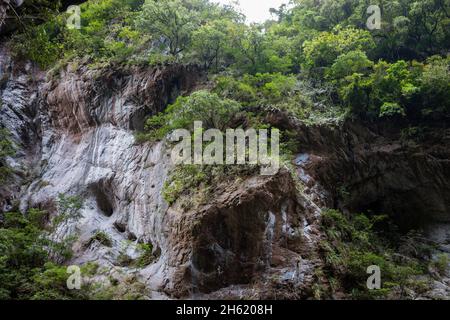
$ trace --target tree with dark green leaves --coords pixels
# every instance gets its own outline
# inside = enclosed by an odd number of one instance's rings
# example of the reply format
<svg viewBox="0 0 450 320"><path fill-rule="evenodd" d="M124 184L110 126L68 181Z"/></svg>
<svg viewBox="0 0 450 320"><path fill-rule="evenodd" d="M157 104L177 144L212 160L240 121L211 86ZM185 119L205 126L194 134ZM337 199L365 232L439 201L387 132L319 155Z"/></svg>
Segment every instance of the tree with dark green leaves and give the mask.
<svg viewBox="0 0 450 320"><path fill-rule="evenodd" d="M26 214L16 212L5 213L0 221L0 300L11 299L83 299L87 298L87 290L69 290L66 283L69 275L65 266L53 260L54 256L69 258L71 251L70 243L51 240L48 233L53 229L49 227L49 216L46 212L34 209L30 209ZM77 211L80 209L74 209L74 200L70 197L68 206ZM60 222L54 222L53 226L55 227Z"/></svg>

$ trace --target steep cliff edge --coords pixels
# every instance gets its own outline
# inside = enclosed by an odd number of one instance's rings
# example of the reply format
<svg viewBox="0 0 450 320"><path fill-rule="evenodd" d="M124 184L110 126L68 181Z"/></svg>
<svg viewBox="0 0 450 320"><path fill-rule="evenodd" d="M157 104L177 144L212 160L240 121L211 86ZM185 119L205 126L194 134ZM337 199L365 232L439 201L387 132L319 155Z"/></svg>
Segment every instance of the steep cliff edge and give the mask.
<svg viewBox="0 0 450 320"><path fill-rule="evenodd" d="M301 148L294 162L295 176L285 168L273 177L256 176L218 187L214 198L205 205L185 210L175 205L169 207L162 195L163 186L172 167L168 151L163 143L135 144L134 132L143 128L145 118L162 110L178 96L190 92L203 83L201 71L193 66L172 65L156 68L92 70L85 66L79 67L69 66L57 76L48 77L28 64L12 62L5 48L0 51L0 71L1 123L10 131L17 150L16 155L8 160L15 172L9 182L0 188L1 211L5 212L18 208L24 213L27 208L38 207L54 215L59 194L77 195L83 200L82 219L60 231L63 238L76 233L75 256L69 264L99 263L108 275L135 274L147 287L146 291L149 298L217 297L222 298L311 298L316 266L323 264L317 248L323 236L320 230L320 212L326 208L338 208L351 213L370 210L390 214L405 228L438 221L440 228L450 221L450 167L449 132L445 125L432 128L430 135L420 142L402 141L398 130L349 122L339 125L307 126L276 110L268 115L268 122L295 131ZM148 266L137 268L122 263L123 255L136 259L138 243L151 243L155 260ZM111 237L111 244L107 246L91 239L100 231ZM448 239L443 239L443 249L448 248Z"/></svg>

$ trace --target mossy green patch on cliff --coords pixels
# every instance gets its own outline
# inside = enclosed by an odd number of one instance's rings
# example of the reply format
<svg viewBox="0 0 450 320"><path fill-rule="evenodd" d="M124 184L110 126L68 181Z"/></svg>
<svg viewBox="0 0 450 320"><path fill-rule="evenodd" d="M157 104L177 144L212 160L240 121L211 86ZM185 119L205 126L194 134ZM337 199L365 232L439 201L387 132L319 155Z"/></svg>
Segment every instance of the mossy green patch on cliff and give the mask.
<svg viewBox="0 0 450 320"><path fill-rule="evenodd" d="M100 231L100 230L96 232L95 233L91 238L88 243L88 247L93 241L95 241L106 247L111 247L112 245L112 241L109 235L103 231Z"/></svg>
<svg viewBox="0 0 450 320"><path fill-rule="evenodd" d="M259 172L259 167L251 165L239 165L235 166L215 165L184 165L182 166L177 166L170 175L168 180L165 182L163 190L163 198L170 204L174 204L177 200L181 199L181 206L186 209L192 208L202 204L206 204L214 196L214 192L218 186L228 183L233 183L240 180L253 176Z"/></svg>

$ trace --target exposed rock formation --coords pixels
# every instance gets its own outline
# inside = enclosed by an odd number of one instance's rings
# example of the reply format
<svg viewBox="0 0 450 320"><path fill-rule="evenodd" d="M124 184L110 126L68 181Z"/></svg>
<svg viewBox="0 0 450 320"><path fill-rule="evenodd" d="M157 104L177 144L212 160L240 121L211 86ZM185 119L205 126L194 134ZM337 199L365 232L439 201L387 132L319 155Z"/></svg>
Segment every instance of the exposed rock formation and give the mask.
<svg viewBox="0 0 450 320"><path fill-rule="evenodd" d="M180 94L192 91L201 80L201 71L194 67L174 65L151 69L131 69L91 70L84 66L77 70L71 70L70 66L58 76L49 79L30 65L11 62L7 49L0 52L0 95L2 103L0 120L10 131L19 152L9 162L16 172L10 182L0 188L1 210L6 211L19 207L24 211L31 207L40 207L53 213L58 193L80 195L84 203L82 219L64 231L63 236L77 231L79 236L74 263L95 261L115 272L122 267L117 259L124 251L133 258L137 254L132 246L125 246L126 241L152 243L157 260L149 266L138 271L123 267L124 272L137 272L151 291L150 298L175 297L296 298L309 296L314 278L314 268L319 262L316 248L321 236L317 225L322 207L334 207L354 211L370 209L395 215L406 227L409 222L419 223L422 219L449 222L450 190L449 133L445 127L433 130L443 135L419 144L402 144L398 132L352 123L336 126L306 126L291 119L276 110L268 117L268 122L297 131L302 151L295 161L298 177L293 177L286 169L272 177L254 177L222 187L206 206L185 212L176 206L169 207L160 194L171 165L164 143L135 145L133 131L142 129L145 117L162 110ZM104 231L113 239L110 248L91 241L96 231ZM300 193L297 184L303 185Z"/></svg>
<svg viewBox="0 0 450 320"><path fill-rule="evenodd" d="M305 170L327 190L332 194L333 207L354 212L363 212L369 210L394 215L400 225L406 228L415 227L427 221L450 222L450 183L448 179L450 172L450 130L446 123L429 123L429 132L416 139L404 139L404 130L395 123L365 123L348 121L340 125L322 125L306 126L276 110L266 119L279 127L297 131L300 148L306 154L298 159L297 163L306 165Z"/></svg>
<svg viewBox="0 0 450 320"><path fill-rule="evenodd" d="M0 26L2 26L5 22L6 17L8 9L9 9L9 0L1 0L0 3Z"/></svg>
<svg viewBox="0 0 450 320"><path fill-rule="evenodd" d="M282 170L278 175L271 177L256 177L224 187L210 203L202 208L184 213L177 208L170 208L167 214L169 221L169 243L174 253L169 263L174 266L181 266L174 275L169 291L176 296L184 296L194 289L194 293L208 293L232 285L243 285L253 283L255 287L262 286L272 278L296 285L300 294L301 290L311 285L315 250L313 238L317 238L310 226L310 222L315 222L319 210L307 198L298 198L294 182L288 171ZM227 296L250 297L252 293L241 289L240 293L229 291Z"/></svg>

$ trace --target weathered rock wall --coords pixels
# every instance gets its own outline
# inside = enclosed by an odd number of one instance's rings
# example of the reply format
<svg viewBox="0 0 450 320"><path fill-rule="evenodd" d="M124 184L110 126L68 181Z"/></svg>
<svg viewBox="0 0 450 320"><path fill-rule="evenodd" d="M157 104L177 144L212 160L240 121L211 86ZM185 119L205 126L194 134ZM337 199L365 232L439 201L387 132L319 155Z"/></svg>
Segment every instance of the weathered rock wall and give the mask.
<svg viewBox="0 0 450 320"><path fill-rule="evenodd" d="M150 298L174 297L263 298L300 298L309 296L314 280L314 269L321 262L317 254L317 245L322 236L319 231L320 212L324 208L339 208L351 212L370 210L391 214L407 227L412 222L449 221L450 190L449 133L445 126L436 127L433 134L424 141L415 143L402 141L399 130L349 122L338 125L306 126L276 110L269 114L267 120L280 128L285 128L296 131L300 149L295 161L297 176L293 177L285 168L273 177L257 176L222 186L208 204L196 209L183 210L175 206L169 207L161 195L164 183L172 166L168 152L163 143L149 144L135 144L135 131L143 128L145 118L162 110L179 95L191 91L202 82L201 71L192 66L173 65L157 68L139 68L127 69L112 67L107 70L93 70L86 67L69 66L58 75L48 76L30 65L12 61L6 48L0 49L0 122L10 131L17 150L16 155L8 160L15 173L7 184L0 187L1 211L39 207L53 214L58 194L77 195L83 199L82 219L62 231L62 237L74 233L78 235L73 263L97 262L110 271L136 274L147 284ZM138 270L120 265L119 257L123 252L137 258L136 243L152 243L157 260L149 266ZM91 240L96 231L103 231L113 240L110 247Z"/></svg>

